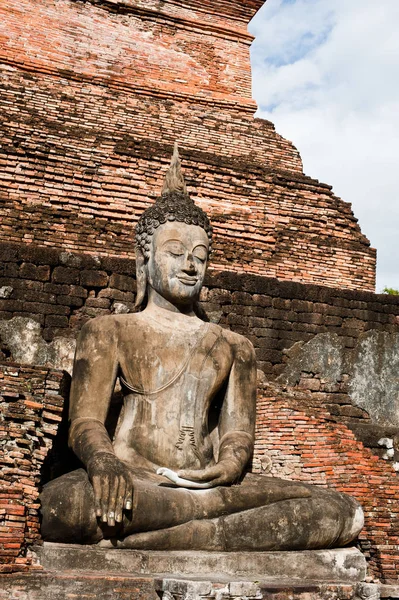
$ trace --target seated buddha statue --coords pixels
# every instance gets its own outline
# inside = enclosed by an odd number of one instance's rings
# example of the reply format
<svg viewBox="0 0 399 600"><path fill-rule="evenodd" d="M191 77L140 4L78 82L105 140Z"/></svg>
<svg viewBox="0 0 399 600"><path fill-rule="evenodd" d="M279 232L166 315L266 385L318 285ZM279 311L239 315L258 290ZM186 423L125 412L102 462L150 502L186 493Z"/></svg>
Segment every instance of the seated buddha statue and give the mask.
<svg viewBox="0 0 399 600"><path fill-rule="evenodd" d="M70 444L83 466L46 484L41 494L43 538L48 541L108 545L120 548L146 549L236 551L317 549L343 546L355 539L363 525L363 511L354 499L337 491L247 472L246 467L253 451L256 403L256 364L253 346L247 338L199 318L198 302L211 246L212 231L207 215L189 198L183 177L176 146L161 198L141 215L137 228L137 307L146 307L134 313L104 316L92 319L82 328L77 345L70 397ZM111 438L105 425L117 377L121 384L124 400L116 432Z"/></svg>

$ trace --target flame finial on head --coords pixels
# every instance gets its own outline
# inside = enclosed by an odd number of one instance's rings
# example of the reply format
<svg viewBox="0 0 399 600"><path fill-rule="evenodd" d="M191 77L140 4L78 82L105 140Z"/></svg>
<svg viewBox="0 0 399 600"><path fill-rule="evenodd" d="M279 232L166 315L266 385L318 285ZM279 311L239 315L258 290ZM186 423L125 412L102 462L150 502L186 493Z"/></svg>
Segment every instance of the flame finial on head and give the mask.
<svg viewBox="0 0 399 600"><path fill-rule="evenodd" d="M177 192L182 193L186 195L188 194L186 185L182 171L181 166L181 162L179 154L178 145L177 141L174 144L174 148L170 166L166 174L164 183L162 191L162 195Z"/></svg>

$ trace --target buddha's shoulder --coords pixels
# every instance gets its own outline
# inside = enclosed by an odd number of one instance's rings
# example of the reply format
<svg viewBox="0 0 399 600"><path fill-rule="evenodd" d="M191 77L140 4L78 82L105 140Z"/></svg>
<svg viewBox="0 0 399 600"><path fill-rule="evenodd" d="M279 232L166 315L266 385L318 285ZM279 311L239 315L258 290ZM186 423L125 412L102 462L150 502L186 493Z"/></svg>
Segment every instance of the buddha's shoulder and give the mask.
<svg viewBox="0 0 399 600"><path fill-rule="evenodd" d="M117 335L121 331L132 328L140 327L141 320L138 313L127 313L129 314L111 315L106 315L93 318L86 322L82 328L81 332L86 335L112 334Z"/></svg>
<svg viewBox="0 0 399 600"><path fill-rule="evenodd" d="M223 328L219 325L212 324L212 327L217 334L230 346L233 351L235 355L237 355L250 358L254 356L255 351L252 342L246 337L242 335L227 329Z"/></svg>

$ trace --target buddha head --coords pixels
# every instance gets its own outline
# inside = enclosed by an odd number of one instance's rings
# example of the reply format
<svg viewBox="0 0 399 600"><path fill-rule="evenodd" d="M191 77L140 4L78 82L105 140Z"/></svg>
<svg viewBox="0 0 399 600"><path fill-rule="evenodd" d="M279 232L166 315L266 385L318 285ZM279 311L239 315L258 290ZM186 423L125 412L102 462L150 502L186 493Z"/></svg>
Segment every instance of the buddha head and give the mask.
<svg viewBox="0 0 399 600"><path fill-rule="evenodd" d="M144 211L137 225L136 232L137 293L136 307L142 306L148 286L165 299L176 305L194 305L198 299L205 275L208 257L211 248L212 228L205 212L194 204L193 200L189 197L181 169L181 163L176 143L171 163L166 176L161 196L156 203Z"/></svg>

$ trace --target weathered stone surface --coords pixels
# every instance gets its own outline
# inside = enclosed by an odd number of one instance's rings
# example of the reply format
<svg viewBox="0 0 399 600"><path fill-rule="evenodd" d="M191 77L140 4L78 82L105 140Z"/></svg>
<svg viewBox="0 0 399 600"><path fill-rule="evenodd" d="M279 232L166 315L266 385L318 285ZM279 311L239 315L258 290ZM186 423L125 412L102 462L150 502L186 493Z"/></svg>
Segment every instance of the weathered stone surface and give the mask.
<svg viewBox="0 0 399 600"><path fill-rule="evenodd" d="M115 314L126 314L130 312L129 307L125 304L121 302L114 302L112 305L112 312Z"/></svg>
<svg viewBox="0 0 399 600"><path fill-rule="evenodd" d="M286 365L278 380L285 384L313 391L346 392L348 401L354 405L337 407L335 414L345 417L362 417L362 408L376 426L399 427L399 385L397 375L399 368L399 334L394 331L388 332L371 330L366 332L360 332L353 345L348 345L345 337L336 333L319 333L308 342L299 341L286 351Z"/></svg>
<svg viewBox="0 0 399 600"><path fill-rule="evenodd" d="M40 324L35 320L23 317L15 317L9 320L0 321L0 337L2 342L9 350L14 360L23 364L38 365L50 365L57 369L64 369L71 374L76 342L73 338L59 337L55 338L51 343L47 343L42 337ZM65 326L64 321L65 317L51 315L46 317L47 325L52 326Z"/></svg>
<svg viewBox="0 0 399 600"><path fill-rule="evenodd" d="M354 350L353 375L349 382L349 393L355 405L365 409L376 424L399 427L399 381L398 377L399 367L399 334L374 331L370 331L361 335L358 343Z"/></svg>
<svg viewBox="0 0 399 600"><path fill-rule="evenodd" d="M299 342L293 345L287 352L289 359L284 373L280 375L279 380L283 381L289 385L294 386L299 383L303 372L311 374L317 374L324 380L334 383L340 381L343 373L344 353L344 344L342 338L335 334L322 333L317 335L307 343Z"/></svg>
<svg viewBox="0 0 399 600"><path fill-rule="evenodd" d="M84 270L80 276L80 282L82 286L88 287L103 288L107 286L108 282L108 276L106 272L100 271Z"/></svg>
<svg viewBox="0 0 399 600"><path fill-rule="evenodd" d="M295 552L196 552L192 551L166 552L109 549L90 546L80 546L45 542L43 546L34 546L33 551L44 570L59 571L77 571L86 570L100 573L104 571L149 576L172 575L179 578L198 577L215 581L242 581L255 580L264 582L269 581L297 581L358 582L364 581L366 574L366 561L364 556L354 548L330 550L319 550Z"/></svg>
<svg viewBox="0 0 399 600"><path fill-rule="evenodd" d="M123 575L109 575L77 574L36 573L31 575L9 576L3 576L0 600L68 600L72 599L77 600L97 599L106 600L159 600L153 580L144 577L136 578Z"/></svg>
<svg viewBox="0 0 399 600"><path fill-rule="evenodd" d="M145 600L224 600L380 600L379 592L380 586L372 584L328 583L313 582L303 583L288 581L284 583L256 583L245 581L235 581L223 583L213 581L167 578L150 579L142 577L99 575L95 576L91 573L67 575L53 574L36 574L25 576L6 576L4 592L0 590L0 600L54 600L68 600L72 598L79 600L97 597L106 600L126 600L126 598ZM389 600L397 600L394 596Z"/></svg>
<svg viewBox="0 0 399 600"><path fill-rule="evenodd" d="M0 298L9 298L11 295L13 291L13 288L10 286L4 286L0 287Z"/></svg>
<svg viewBox="0 0 399 600"><path fill-rule="evenodd" d="M382 585L381 588L380 594L382 599L396 600L399 599L399 585Z"/></svg>

